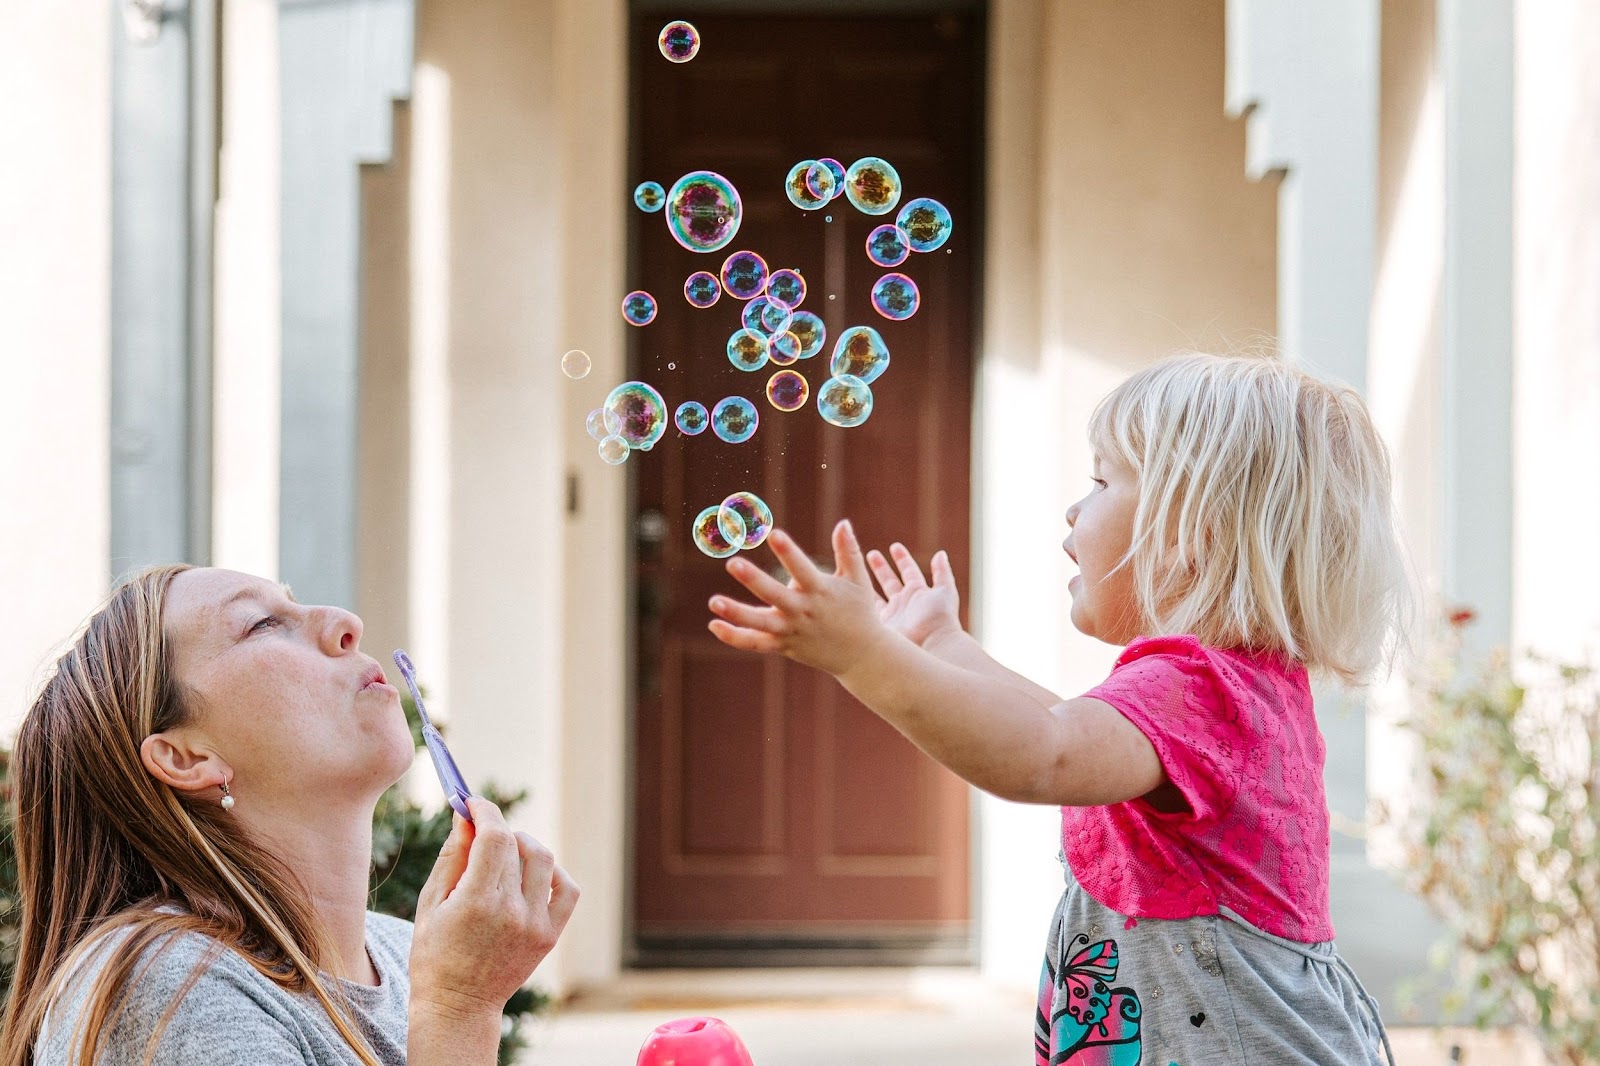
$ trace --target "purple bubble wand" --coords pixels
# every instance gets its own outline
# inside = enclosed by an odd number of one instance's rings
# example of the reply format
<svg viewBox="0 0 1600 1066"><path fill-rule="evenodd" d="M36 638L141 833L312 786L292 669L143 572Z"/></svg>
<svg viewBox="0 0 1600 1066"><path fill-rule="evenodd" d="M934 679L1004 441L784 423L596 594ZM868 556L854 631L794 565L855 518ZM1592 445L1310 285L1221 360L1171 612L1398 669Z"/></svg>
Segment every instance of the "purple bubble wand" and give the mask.
<svg viewBox="0 0 1600 1066"><path fill-rule="evenodd" d="M468 821L472 820L467 800L472 794L442 738L429 717L416 681L414 666L406 652L396 649L393 658L411 691L422 725L422 735L450 807Z"/></svg>

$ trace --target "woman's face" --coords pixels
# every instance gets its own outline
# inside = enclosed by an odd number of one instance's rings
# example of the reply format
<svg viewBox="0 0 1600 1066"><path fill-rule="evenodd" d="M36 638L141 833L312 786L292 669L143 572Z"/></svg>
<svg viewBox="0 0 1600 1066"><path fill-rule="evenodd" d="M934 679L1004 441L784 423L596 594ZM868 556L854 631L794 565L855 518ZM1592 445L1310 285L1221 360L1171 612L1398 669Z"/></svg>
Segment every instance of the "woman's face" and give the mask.
<svg viewBox="0 0 1600 1066"><path fill-rule="evenodd" d="M408 769L415 753L399 698L377 661L359 649L362 620L341 608L297 604L283 585L237 572L206 567L182 572L170 583L163 620L177 682L193 697L193 719L185 729L189 743L212 751L232 769L231 789L240 805L253 802L285 810L305 803L371 802Z"/></svg>

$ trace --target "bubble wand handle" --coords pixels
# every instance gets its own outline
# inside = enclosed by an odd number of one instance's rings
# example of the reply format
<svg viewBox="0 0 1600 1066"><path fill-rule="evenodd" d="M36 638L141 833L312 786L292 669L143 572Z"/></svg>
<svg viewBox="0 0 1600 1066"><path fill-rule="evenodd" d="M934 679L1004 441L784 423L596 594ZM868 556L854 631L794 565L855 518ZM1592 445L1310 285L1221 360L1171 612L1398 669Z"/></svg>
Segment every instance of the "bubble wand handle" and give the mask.
<svg viewBox="0 0 1600 1066"><path fill-rule="evenodd" d="M397 649L392 658L407 683L422 723L422 735L449 805L468 822L472 820L467 800L472 794L443 739L428 715L416 681L414 664L404 651Z"/></svg>

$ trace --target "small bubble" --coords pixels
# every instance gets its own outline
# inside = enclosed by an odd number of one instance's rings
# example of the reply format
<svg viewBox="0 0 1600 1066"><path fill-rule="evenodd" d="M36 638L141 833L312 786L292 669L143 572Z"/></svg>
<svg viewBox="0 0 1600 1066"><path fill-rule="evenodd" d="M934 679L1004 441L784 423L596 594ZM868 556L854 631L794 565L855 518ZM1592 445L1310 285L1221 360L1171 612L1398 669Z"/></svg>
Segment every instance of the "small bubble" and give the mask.
<svg viewBox="0 0 1600 1066"><path fill-rule="evenodd" d="M713 558L725 558L736 553L744 543L744 530L735 526L736 521L742 527L742 517L730 510L726 519L722 517L723 508L718 504L702 510L694 521L692 528L693 539L700 551Z"/></svg>
<svg viewBox="0 0 1600 1066"><path fill-rule="evenodd" d="M634 191L633 199L639 209L648 213L653 213L661 210L665 206L666 192L659 182L651 181L646 181L639 184Z"/></svg>
<svg viewBox="0 0 1600 1066"><path fill-rule="evenodd" d="M657 304L651 294L642 290L636 290L628 294L624 299L622 305L622 315L628 323L635 326L644 326L653 321L657 313Z"/></svg>
<svg viewBox="0 0 1600 1066"><path fill-rule="evenodd" d="M598 452L603 461L610 465L619 465L627 460L630 452L629 443L620 435L611 435L602 439L598 445Z"/></svg>
<svg viewBox="0 0 1600 1066"><path fill-rule="evenodd" d="M658 35L658 46L661 54L671 62L682 63L692 60L698 52L701 42L697 29L690 23L682 20L670 22L665 25Z"/></svg>
<svg viewBox="0 0 1600 1066"><path fill-rule="evenodd" d="M669 362L668 367L668 371L675 371L676 367L676 362Z"/></svg>
<svg viewBox="0 0 1600 1066"><path fill-rule="evenodd" d="M561 366L563 372L569 379L578 380L584 378L591 372L592 362L590 356L583 350L574 349L567 352L562 357Z"/></svg>
<svg viewBox="0 0 1600 1066"><path fill-rule="evenodd" d="M832 301L836 299L836 296L834 294L830 294L828 297L829 300Z"/></svg>
<svg viewBox="0 0 1600 1066"><path fill-rule="evenodd" d="M748 550L758 547L767 539L773 525L773 513L765 501L752 492L742 491L730 495L719 507L719 523L729 540L734 529L742 531L741 550ZM736 515L738 522L732 520Z"/></svg>
<svg viewBox="0 0 1600 1066"><path fill-rule="evenodd" d="M878 313L893 321L902 321L911 317L916 313L920 303L920 293L915 283L909 276L899 273L889 273L881 277L874 285L871 295L871 303Z"/></svg>
<svg viewBox="0 0 1600 1066"><path fill-rule="evenodd" d="M840 375L828 379L817 391L818 408L823 419L833 425L848 428L860 425L869 417L873 407L873 396L869 385L850 375Z"/></svg>
<svg viewBox="0 0 1600 1066"><path fill-rule="evenodd" d="M831 214L829 215L825 215L825 222L830 223L834 220Z"/></svg>

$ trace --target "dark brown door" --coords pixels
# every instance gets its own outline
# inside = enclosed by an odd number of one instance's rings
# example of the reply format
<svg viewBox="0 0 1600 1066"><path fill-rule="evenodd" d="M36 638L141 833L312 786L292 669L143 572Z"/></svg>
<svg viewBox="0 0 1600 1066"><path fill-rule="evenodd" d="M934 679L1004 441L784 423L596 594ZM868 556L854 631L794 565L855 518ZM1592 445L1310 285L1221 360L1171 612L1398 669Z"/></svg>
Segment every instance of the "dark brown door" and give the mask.
<svg viewBox="0 0 1600 1066"><path fill-rule="evenodd" d="M727 176L743 195L743 226L729 247L711 254L690 253L673 242L661 214L636 213L631 231L630 286L654 293L660 308L654 323L630 332L632 373L659 386L669 405L743 395L758 405L761 425L752 440L736 445L671 429L655 449L631 457L636 609L632 920L637 964L952 961L970 958L969 790L823 675L785 660L728 650L706 631L710 594L743 591L691 541L691 521L701 510L742 489L762 495L783 525L831 569L830 528L847 515L869 546L903 540L921 557L946 547L964 586L969 564L969 467L982 101L982 23L977 16L841 18L703 15L685 12L702 33L702 49L691 63L672 65L656 49L663 18L636 16L630 27L634 79L631 181L655 180L668 187L685 172L707 168ZM947 246L901 265L921 289L921 309L905 322L890 322L873 311L868 294L881 273L864 251L868 231L895 216L866 216L843 199L804 213L784 196L784 176L799 159L832 156L847 164L864 155L883 156L900 171L907 197L935 196L953 212L956 228ZM829 339L820 355L796 364L814 391L806 408L784 414L767 403L764 384L777 367L747 374L731 366L724 349L744 305L726 294L712 309L691 308L681 293L687 274L712 270L735 249L754 249L776 268L796 267L809 283L803 308L823 316ZM877 327L892 352L867 423L847 430L823 422L814 403L839 331L857 324ZM764 567L776 565L764 547L750 556Z"/></svg>

